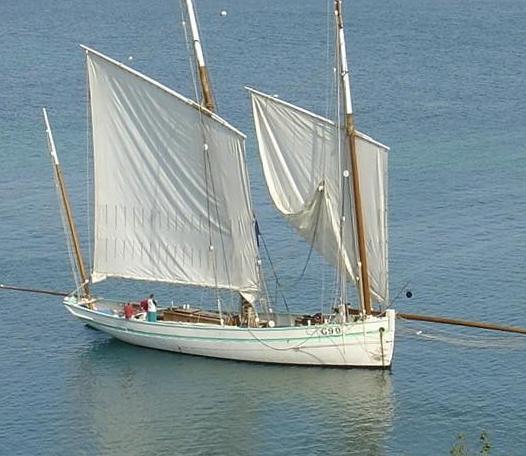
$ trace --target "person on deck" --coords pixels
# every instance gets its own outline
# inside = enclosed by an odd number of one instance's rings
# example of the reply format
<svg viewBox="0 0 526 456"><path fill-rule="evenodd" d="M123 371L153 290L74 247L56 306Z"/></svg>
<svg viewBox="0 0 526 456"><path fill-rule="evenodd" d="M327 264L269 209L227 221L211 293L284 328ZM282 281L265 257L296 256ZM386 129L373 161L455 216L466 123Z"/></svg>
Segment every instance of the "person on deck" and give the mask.
<svg viewBox="0 0 526 456"><path fill-rule="evenodd" d="M150 294L150 295L147 301L147 318L149 322L156 322L157 320L157 303L154 298L154 294Z"/></svg>
<svg viewBox="0 0 526 456"><path fill-rule="evenodd" d="M241 312L240 318L241 326L253 327L257 327L257 323L256 319L257 315L252 304L246 300L242 295L241 297Z"/></svg>
<svg viewBox="0 0 526 456"><path fill-rule="evenodd" d="M124 307L124 317L127 319L131 319L135 313L132 305L130 304L132 303L127 303Z"/></svg>

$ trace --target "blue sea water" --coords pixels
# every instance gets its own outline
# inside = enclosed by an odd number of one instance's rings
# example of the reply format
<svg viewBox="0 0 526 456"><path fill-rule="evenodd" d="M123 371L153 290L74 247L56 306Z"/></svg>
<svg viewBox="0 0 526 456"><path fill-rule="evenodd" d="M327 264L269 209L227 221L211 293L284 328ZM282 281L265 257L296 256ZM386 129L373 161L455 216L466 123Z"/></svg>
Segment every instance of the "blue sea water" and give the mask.
<svg viewBox="0 0 526 456"><path fill-rule="evenodd" d="M57 297L0 292L0 455L238 454L279 455L301 454L412 455L447 454L459 432L475 448L480 431L488 431L496 454L526 454L526 338L400 321L392 373L368 371L265 366L197 358L131 347L87 328L68 316ZM526 3L522 0L415 0L380 2L353 1L344 2L356 121L360 129L390 146L390 280L392 297L408 283L415 297L395 300L399 311L441 315L526 326ZM87 149L85 68L79 43L95 47L191 97L194 92L178 1L47 1L0 1L0 282L70 291L73 287L45 141L40 107L47 105L85 247L88 252ZM263 184L245 85L256 87L324 115L331 107L327 100L331 85L327 1L224 0L220 2L197 1L202 36L220 113L248 135L247 151L254 202L260 224L293 310L318 309L321 285L315 258L299 285L293 286L308 257L308 249L275 213ZM114 282L101 284L99 292L134 298L150 290L149 285ZM187 292L162 286L157 293L165 302Z"/></svg>

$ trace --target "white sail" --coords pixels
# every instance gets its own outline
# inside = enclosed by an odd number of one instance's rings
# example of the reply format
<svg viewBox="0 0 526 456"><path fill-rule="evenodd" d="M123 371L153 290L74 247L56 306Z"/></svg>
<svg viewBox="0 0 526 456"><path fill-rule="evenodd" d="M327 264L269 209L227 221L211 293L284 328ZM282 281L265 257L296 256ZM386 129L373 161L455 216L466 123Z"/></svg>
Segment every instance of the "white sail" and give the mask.
<svg viewBox="0 0 526 456"><path fill-rule="evenodd" d="M388 199L388 147L357 131L355 138L355 144L357 155L363 215L365 226L365 238L367 251L368 271L371 291L380 302L386 302L388 298L388 209L387 205Z"/></svg>
<svg viewBox="0 0 526 456"><path fill-rule="evenodd" d="M357 248L356 244L351 186L349 149L345 135L333 122L273 97L251 90L253 110L260 155L267 184L272 198L278 209L297 230L330 264L344 269L350 279L355 281L359 273ZM376 142L363 134L357 133L355 143L357 151L365 225L371 290L378 301L382 302L387 299L387 155L388 147Z"/></svg>
<svg viewBox="0 0 526 456"><path fill-rule="evenodd" d="M244 151L244 136L219 117L209 112L203 113L198 104L170 90L151 79L95 51L86 48L93 131L95 206L95 229L93 281L102 280L107 276L225 288L239 291L252 301L258 288L257 252Z"/></svg>

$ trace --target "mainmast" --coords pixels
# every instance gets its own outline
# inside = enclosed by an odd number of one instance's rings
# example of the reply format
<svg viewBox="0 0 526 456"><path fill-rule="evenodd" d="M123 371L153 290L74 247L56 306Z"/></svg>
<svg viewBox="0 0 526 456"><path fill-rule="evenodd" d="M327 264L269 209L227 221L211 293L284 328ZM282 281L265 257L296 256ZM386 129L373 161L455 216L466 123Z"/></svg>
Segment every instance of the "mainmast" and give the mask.
<svg viewBox="0 0 526 456"><path fill-rule="evenodd" d="M198 72L201 84L201 88L205 107L210 111L215 111L215 106L211 86L201 44L197 24L195 13L192 0L186 0L186 6L188 14L192 36L194 50L198 68Z"/></svg>
<svg viewBox="0 0 526 456"><path fill-rule="evenodd" d="M368 316L372 313L370 290L365 239L365 227L362 206L357 158L355 143L355 130L352 106L350 83L350 77L348 68L345 41L341 0L335 0L335 13L337 29L337 38L340 60L340 75L343 92L346 134L349 141L349 149L351 165L356 225L356 233L358 242L360 275L359 285L360 293L362 300L362 308Z"/></svg>
<svg viewBox="0 0 526 456"><path fill-rule="evenodd" d="M51 155L54 173L65 217L65 219L69 233L72 247L81 281L80 288L82 291L82 296L87 297L91 296L88 284L89 278L86 272L82 256L77 228L73 218L73 214L66 189L63 175L56 150L54 141L46 110L44 107L43 112L45 122L49 153Z"/></svg>

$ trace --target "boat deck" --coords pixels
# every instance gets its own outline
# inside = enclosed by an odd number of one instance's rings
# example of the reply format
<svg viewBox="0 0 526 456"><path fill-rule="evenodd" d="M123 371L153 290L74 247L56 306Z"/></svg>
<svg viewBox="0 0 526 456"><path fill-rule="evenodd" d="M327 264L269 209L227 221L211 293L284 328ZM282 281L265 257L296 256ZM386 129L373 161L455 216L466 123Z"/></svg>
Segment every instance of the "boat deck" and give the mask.
<svg viewBox="0 0 526 456"><path fill-rule="evenodd" d="M265 327L277 327L308 326L330 322L334 322L335 314L329 315L323 315L319 313L313 315L301 314L276 313L272 312L267 313L263 312L259 312L257 317L249 326L239 313L223 313L223 323L221 320L221 316L217 310L208 310L188 305L182 305L165 308L158 308L157 315L157 321L180 323L198 323L239 327L247 326L264 328ZM124 311L124 307L126 303L113 301L101 300L96 300L93 304L95 310L125 319ZM132 319L145 320L146 314L138 303L132 303L134 311Z"/></svg>

